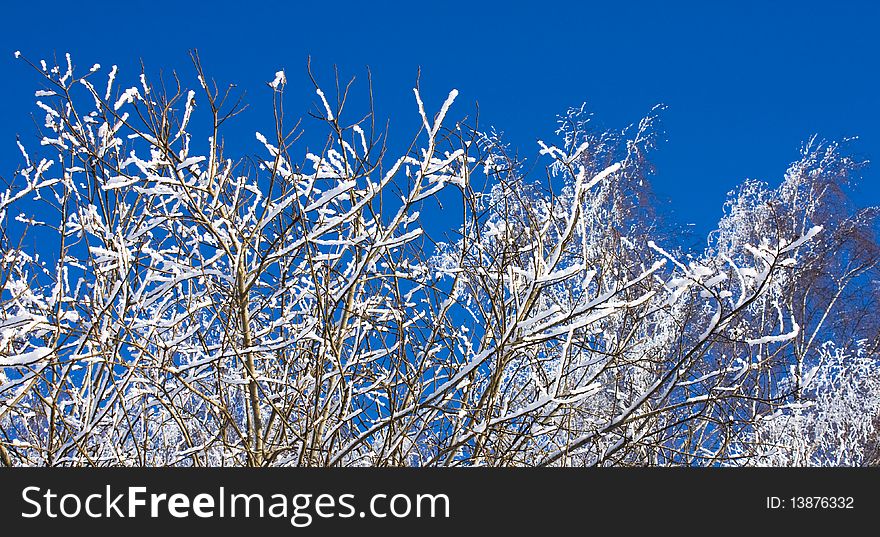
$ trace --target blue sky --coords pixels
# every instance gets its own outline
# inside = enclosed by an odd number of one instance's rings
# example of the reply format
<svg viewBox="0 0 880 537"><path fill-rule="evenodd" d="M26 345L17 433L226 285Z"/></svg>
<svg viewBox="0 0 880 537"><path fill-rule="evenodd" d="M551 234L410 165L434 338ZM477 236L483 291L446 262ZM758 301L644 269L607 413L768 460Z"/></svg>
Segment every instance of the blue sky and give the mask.
<svg viewBox="0 0 880 537"><path fill-rule="evenodd" d="M186 51L198 47L206 70L219 81L237 83L253 106L239 122L251 141L253 130L271 123L266 106L271 98L265 84L280 67L287 70L291 111L304 116L316 103L305 70L308 55L321 83L331 85L335 64L343 77L365 78L365 66L371 67L379 115L392 118L392 133L408 137L419 124L411 92L419 67L425 104L436 110L451 87L461 91L451 118L473 113L478 102L482 127L495 126L522 155L535 155L537 138L552 138L556 115L585 101L601 125L617 128L636 121L658 102L669 106L662 119L668 139L653 156L658 172L653 185L665 207L679 223L692 223L701 237L717 222L726 193L746 176L777 183L789 162L796 159L801 142L815 132L826 139L858 135L857 154L880 161L880 100L878 67L880 4L873 2L661 2L407 2L171 2L162 0L147 2L17 2L5 5L0 30L0 175L8 179L21 159L15 145L16 133L33 143L32 103L37 81L26 65L13 59L14 49L34 60L70 51L80 67L117 64L134 78L142 59L150 70L179 70L189 84L195 84ZM880 162L866 170L857 200L862 204L880 204ZM256 143L242 152L258 152Z"/></svg>

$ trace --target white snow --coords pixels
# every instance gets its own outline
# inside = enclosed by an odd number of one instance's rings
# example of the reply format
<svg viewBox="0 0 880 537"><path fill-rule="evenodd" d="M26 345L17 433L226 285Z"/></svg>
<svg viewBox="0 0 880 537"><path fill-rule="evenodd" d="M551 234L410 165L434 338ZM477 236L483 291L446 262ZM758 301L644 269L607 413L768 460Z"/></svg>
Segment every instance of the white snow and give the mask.
<svg viewBox="0 0 880 537"><path fill-rule="evenodd" d="M327 100L323 92L319 87L316 90L317 95L320 97L326 112L326 119L330 121L334 121L334 115Z"/></svg>
<svg viewBox="0 0 880 537"><path fill-rule="evenodd" d="M112 190L126 187L136 183L141 179L139 177L119 176L114 176L107 180L101 188L104 190Z"/></svg>
<svg viewBox="0 0 880 537"><path fill-rule="evenodd" d="M53 352L51 348L45 347L38 347L29 352L17 355L7 356L0 356L0 367L7 367L29 365L35 363L44 358Z"/></svg>
<svg viewBox="0 0 880 537"><path fill-rule="evenodd" d="M307 212L314 210L325 205L343 193L349 190L355 186L356 182L352 180L341 182L333 188L325 192L316 200L308 205L304 210Z"/></svg>
<svg viewBox="0 0 880 537"><path fill-rule="evenodd" d="M179 164L178 164L176 168L178 171L190 168L192 166L206 160L206 157L202 156L196 156L192 157L187 158Z"/></svg>
<svg viewBox="0 0 880 537"><path fill-rule="evenodd" d="M785 253L790 251L798 247L804 243L810 240L817 234L822 231L823 227L819 225L810 228L806 234L780 250L780 253Z"/></svg>
<svg viewBox="0 0 880 537"><path fill-rule="evenodd" d="M116 76L118 71L117 65L113 65L110 72L108 76L108 80L104 100L108 100L110 99L112 87Z"/></svg>
<svg viewBox="0 0 880 537"><path fill-rule="evenodd" d="M795 322L793 322L793 327L791 332L777 335L768 335L754 339L746 339L746 342L750 345L761 345L769 343L773 343L784 342L792 339L797 336L800 331L799 325Z"/></svg>
<svg viewBox="0 0 880 537"><path fill-rule="evenodd" d="M116 102L114 105L114 110L118 111L124 104L131 103L137 99L141 98L139 90L135 86L130 88L126 89Z"/></svg>
<svg viewBox="0 0 880 537"><path fill-rule="evenodd" d="M282 69L276 72L274 80L268 84L273 88L277 90L281 87L286 84L286 78L285 73Z"/></svg>

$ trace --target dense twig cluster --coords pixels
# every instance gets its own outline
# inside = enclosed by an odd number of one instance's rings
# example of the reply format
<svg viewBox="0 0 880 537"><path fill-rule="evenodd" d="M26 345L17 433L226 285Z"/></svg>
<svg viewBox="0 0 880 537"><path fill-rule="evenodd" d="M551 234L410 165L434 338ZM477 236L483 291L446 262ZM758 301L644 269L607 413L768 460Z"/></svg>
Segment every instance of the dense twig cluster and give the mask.
<svg viewBox="0 0 880 537"><path fill-rule="evenodd" d="M223 133L243 104L208 80L194 55L199 90L151 83L144 73L133 87L116 87L117 69L76 74L69 57L63 66L34 65L46 84L36 95L45 120L40 159L21 146L24 164L0 199L3 229L0 277L0 454L5 465L71 465L534 466L557 465L862 464L880 408L876 269L880 254L873 232L875 211L852 211L840 187L860 164L842 155L838 145L810 143L777 190L752 180L734 194L707 251L688 255L653 229L646 154L655 144L655 113L624 132L595 133L577 110L561 119L559 147L541 143L546 179L535 182L499 139L447 120L456 92L432 115L414 90L422 127L407 151L394 159L372 112L353 122L344 113L349 85L330 100L315 82L323 138L307 134L322 150L294 156L302 131L285 123L283 71L271 83L275 115L271 134L257 133L261 156L242 159L224 148ZM424 229L438 197L444 197L445 238Z"/></svg>

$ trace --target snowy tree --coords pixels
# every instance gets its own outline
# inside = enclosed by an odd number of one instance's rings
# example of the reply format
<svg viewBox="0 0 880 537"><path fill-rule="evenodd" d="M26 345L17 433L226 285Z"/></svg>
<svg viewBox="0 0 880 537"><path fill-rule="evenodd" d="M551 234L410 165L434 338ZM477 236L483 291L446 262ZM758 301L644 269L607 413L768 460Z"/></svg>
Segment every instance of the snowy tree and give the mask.
<svg viewBox="0 0 880 537"><path fill-rule="evenodd" d="M194 55L195 89L186 89L181 79L152 81L145 71L129 87L116 67L79 72L68 54L62 64L32 63L43 80L35 101L45 119L37 148L19 142L22 165L0 197L0 460L11 465L376 466L718 465L723 464L853 465L868 462L880 412L878 354L876 210L853 209L844 189L860 166L837 145L811 141L778 188L750 180L732 194L725 214L703 252L686 252L659 224L648 183L660 108L624 131L596 132L581 108L561 116L557 142L538 144L546 173L538 179L498 136L450 119L457 90L432 110L415 88L412 108L422 127L399 156L371 113L349 119L346 84L334 96L313 85L318 109L312 124L290 126L285 118L286 73L279 71L267 82L275 114L268 129L254 134L260 153L235 152L224 141L243 105L231 89L212 83ZM425 229L427 216L443 211L446 230Z"/></svg>

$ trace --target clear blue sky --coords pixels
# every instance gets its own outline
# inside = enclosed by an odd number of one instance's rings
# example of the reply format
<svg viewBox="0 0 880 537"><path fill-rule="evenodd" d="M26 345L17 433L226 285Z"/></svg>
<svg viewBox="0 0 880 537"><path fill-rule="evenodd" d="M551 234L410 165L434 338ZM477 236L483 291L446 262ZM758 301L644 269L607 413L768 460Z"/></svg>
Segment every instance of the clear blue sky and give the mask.
<svg viewBox="0 0 880 537"><path fill-rule="evenodd" d="M478 101L482 126L494 125L525 155L536 152L536 138L551 138L556 114L586 101L603 126L620 127L637 120L658 102L669 106L663 117L668 140L655 155L655 189L681 223L694 223L702 236L719 218L726 192L747 176L776 183L804 140L814 133L826 138L859 135L855 148L864 157L880 160L880 93L878 89L880 3L874 2L709 2L408 2L178 2L21 2L4 4L0 33L0 174L8 178L19 162L15 134L27 139L35 131L29 117L37 78L11 54L17 49L33 60L70 51L80 67L117 64L134 78L142 58L149 69L178 69L194 84L186 52L198 47L207 71L220 81L237 83L255 106L242 120L242 128L250 131L266 123L267 82L281 66L289 76L290 109L303 116L316 102L304 70L309 54L319 79L329 86L335 64L344 77L364 75L367 64L372 69L379 113L392 118L392 132L407 136L418 124L411 92L419 66L425 102L435 110L451 87L461 91L452 116L472 113ZM879 161L865 173L859 199L862 204L880 204Z"/></svg>

